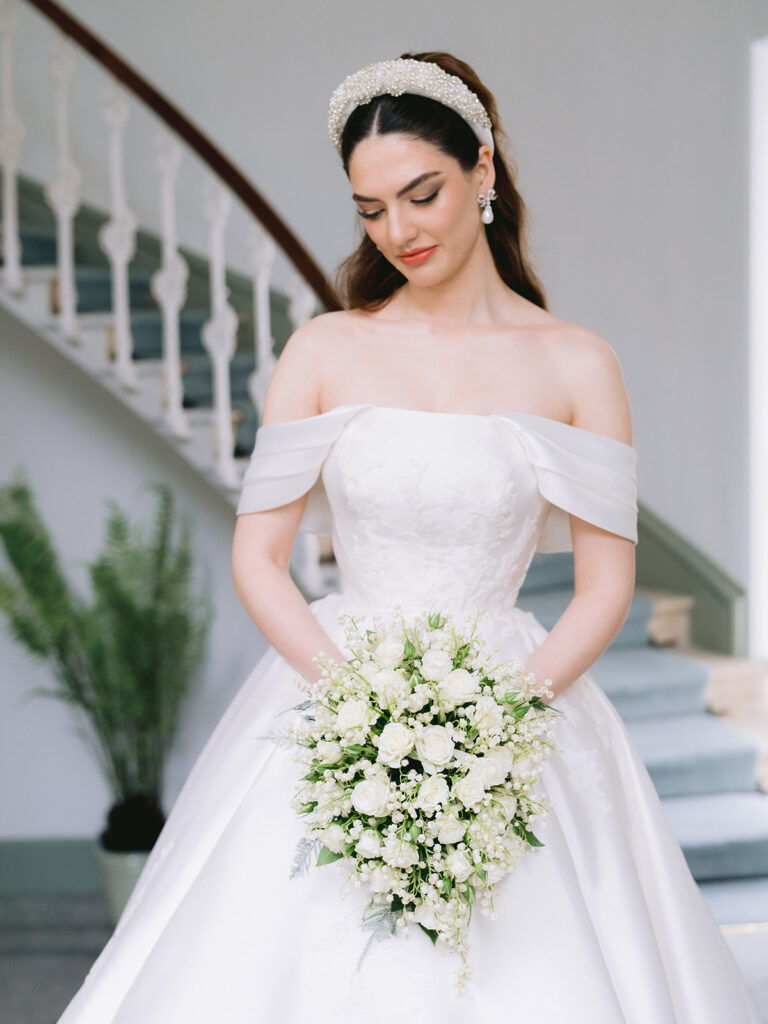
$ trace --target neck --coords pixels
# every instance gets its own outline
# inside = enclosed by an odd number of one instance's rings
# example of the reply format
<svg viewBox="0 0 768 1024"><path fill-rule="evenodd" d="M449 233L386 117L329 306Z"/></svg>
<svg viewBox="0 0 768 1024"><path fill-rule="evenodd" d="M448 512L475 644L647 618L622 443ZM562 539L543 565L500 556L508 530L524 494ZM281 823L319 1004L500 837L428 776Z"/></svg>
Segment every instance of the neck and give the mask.
<svg viewBox="0 0 768 1024"><path fill-rule="evenodd" d="M409 280L399 291L397 305L401 316L432 322L444 322L454 328L494 325L503 320L502 309L509 308L510 290L498 273L484 232L479 234L477 242L469 256L453 275L435 284L420 287Z"/></svg>

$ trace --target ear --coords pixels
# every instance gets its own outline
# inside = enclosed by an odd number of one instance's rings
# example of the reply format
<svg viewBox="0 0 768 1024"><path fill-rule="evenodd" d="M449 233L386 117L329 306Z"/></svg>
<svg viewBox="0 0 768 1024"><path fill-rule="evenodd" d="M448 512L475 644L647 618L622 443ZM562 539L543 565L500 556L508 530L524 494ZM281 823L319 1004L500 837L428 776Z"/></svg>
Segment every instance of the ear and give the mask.
<svg viewBox="0 0 768 1024"><path fill-rule="evenodd" d="M479 146L478 161L473 173L477 176L477 184L479 189L484 192L495 185L495 168L493 162L493 157L489 146L485 142Z"/></svg>

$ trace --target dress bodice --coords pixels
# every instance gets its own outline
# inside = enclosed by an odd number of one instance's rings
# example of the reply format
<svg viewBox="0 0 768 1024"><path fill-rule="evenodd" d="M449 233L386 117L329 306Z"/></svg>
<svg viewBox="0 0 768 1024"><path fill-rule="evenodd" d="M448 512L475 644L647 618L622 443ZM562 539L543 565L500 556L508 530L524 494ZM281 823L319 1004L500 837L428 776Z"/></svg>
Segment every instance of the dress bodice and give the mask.
<svg viewBox="0 0 768 1024"><path fill-rule="evenodd" d="M436 413L349 402L318 416L259 427L237 510L238 515L276 507L309 493L299 530L331 535L344 593L352 604L407 607L512 608L535 552L571 550L569 513L637 542L636 454L633 446L535 414L488 414Z"/></svg>

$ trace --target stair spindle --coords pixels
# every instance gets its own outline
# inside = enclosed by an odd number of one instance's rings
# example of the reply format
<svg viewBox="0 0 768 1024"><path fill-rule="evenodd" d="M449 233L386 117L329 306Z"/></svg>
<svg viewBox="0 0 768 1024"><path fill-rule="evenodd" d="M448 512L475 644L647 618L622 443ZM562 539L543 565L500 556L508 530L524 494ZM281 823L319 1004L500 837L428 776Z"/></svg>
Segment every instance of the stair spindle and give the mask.
<svg viewBox="0 0 768 1024"><path fill-rule="evenodd" d="M254 406L260 414L264 404L266 393L276 362L273 350L274 341L271 331L270 284L275 257L276 246L273 240L259 224L255 222L251 225L250 244L253 272L255 371L248 378L248 391Z"/></svg>
<svg viewBox="0 0 768 1024"><path fill-rule="evenodd" d="M0 106L2 113L2 132L0 136L0 163L2 167L2 223L3 280L6 286L12 294L19 294L23 288L23 279L21 267L21 246L18 215L18 196L17 175L26 131L16 108L13 84L12 53L18 13L16 0L0 0L0 87L1 91Z"/></svg>
<svg viewBox="0 0 768 1024"><path fill-rule="evenodd" d="M216 473L225 485L235 488L240 486L241 476L234 459L234 434L231 415L230 363L235 351L238 322L237 313L228 301L229 290L226 283L225 234L231 208L231 195L217 179L211 179L203 211L210 225L210 280L212 315L202 328L202 342L211 358L213 376L215 463Z"/></svg>
<svg viewBox="0 0 768 1024"><path fill-rule="evenodd" d="M57 258L58 274L57 289L58 325L64 337L76 342L79 338L79 325L77 319L77 296L74 267L74 244L73 221L80 203L82 175L72 156L70 141L68 109L68 90L74 67L74 49L61 34L55 41L51 50L51 75L54 82L57 155L57 175L45 190L46 199L54 211L57 225Z"/></svg>
<svg viewBox="0 0 768 1024"><path fill-rule="evenodd" d="M127 95L111 80L107 85L105 96L105 119L109 133L109 167L111 218L99 231L99 242L110 261L112 280L112 294L115 350L116 356L115 367L118 378L126 389L135 391L138 387L137 372L133 357L133 344L130 320L129 265L135 253L136 218L128 205L124 180L123 139L128 113Z"/></svg>
<svg viewBox="0 0 768 1024"><path fill-rule="evenodd" d="M189 271L187 263L178 252L175 202L178 170L181 159L181 147L167 131L161 129L157 138L157 161L161 182L162 262L160 270L152 277L151 289L161 308L162 322L163 367L165 383L165 420L173 435L185 440L190 438L191 432L183 406L180 330L180 312L186 298L186 288Z"/></svg>

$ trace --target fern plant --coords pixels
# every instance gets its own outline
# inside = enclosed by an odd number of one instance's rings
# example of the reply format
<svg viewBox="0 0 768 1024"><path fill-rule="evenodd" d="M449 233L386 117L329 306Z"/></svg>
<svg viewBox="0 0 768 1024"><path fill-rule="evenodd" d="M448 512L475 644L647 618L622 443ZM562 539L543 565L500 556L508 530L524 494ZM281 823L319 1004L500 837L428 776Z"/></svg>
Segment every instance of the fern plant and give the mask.
<svg viewBox="0 0 768 1024"><path fill-rule="evenodd" d="M11 635L35 657L52 664L56 686L36 688L32 693L61 699L84 714L90 728L79 731L94 750L114 797L106 830L99 836L105 848L115 850L151 850L166 818L159 803L165 763L177 730L180 707L203 655L213 613L209 602L193 592L193 560L188 522L182 522L178 541L173 540L174 510L172 492L166 484L149 484L159 497L149 538L141 526L133 526L116 502L110 501L103 546L95 560L87 564L92 594L86 599L70 587L24 474L20 470L10 484L0 487L0 536L13 572L0 572L0 608L5 614Z"/></svg>

